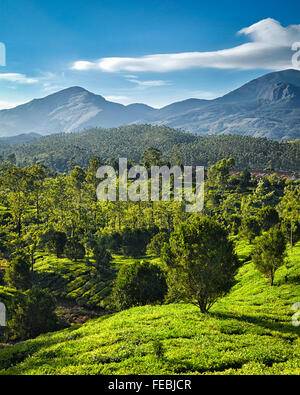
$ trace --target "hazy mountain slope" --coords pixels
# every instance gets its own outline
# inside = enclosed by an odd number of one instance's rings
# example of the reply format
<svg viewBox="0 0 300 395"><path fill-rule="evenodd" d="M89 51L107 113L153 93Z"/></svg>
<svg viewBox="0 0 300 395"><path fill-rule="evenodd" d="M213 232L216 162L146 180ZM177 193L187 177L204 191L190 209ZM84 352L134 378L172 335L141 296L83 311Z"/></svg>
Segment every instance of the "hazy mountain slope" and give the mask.
<svg viewBox="0 0 300 395"><path fill-rule="evenodd" d="M247 101L247 102L261 99L270 100L276 100L280 98L273 93L277 91L280 85L283 87L289 85L293 86L300 87L300 72L293 69L277 72L273 72L262 76L249 82L241 87L227 94L222 97L215 100L215 101L224 103L227 102L236 102Z"/></svg>
<svg viewBox="0 0 300 395"><path fill-rule="evenodd" d="M273 102L262 100L249 102L231 103L212 103L202 109L191 111L168 119L164 124L172 127L183 128L201 135L238 134L256 137L265 137L278 140L290 140L299 138L300 134L300 104L299 99L289 98Z"/></svg>
<svg viewBox="0 0 300 395"><path fill-rule="evenodd" d="M255 137L266 137L281 140L289 140L299 138L300 134L300 72L295 70L287 70L280 72L271 73L252 81L240 88L222 97L209 102L200 108L170 117L163 123L169 126L180 128L195 132L202 135L209 134L236 134L249 135ZM162 122L155 122L159 124Z"/></svg>
<svg viewBox="0 0 300 395"><path fill-rule="evenodd" d="M38 134L34 133L29 133L27 134L23 134L15 136L9 137L0 137L0 146L7 146L19 144L23 144L39 138L42 137Z"/></svg>
<svg viewBox="0 0 300 395"><path fill-rule="evenodd" d="M98 126L105 127L112 127L130 123L139 118L148 116L151 111L157 111L146 105L137 105L125 106L120 104L107 101L102 96L96 95L80 87L72 87L56 93L41 99L36 99L30 102L12 109L0 111L0 136L11 136L23 133L35 132L43 135L64 132L78 131L86 128Z"/></svg>

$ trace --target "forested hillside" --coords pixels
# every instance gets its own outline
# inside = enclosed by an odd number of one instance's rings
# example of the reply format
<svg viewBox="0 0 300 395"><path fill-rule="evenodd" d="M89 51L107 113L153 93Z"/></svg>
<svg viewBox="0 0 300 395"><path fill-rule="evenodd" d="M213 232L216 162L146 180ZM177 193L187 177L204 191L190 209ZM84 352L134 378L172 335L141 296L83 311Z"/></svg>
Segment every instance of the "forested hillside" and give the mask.
<svg viewBox="0 0 300 395"><path fill-rule="evenodd" d="M162 126L140 125L132 125L111 129L92 129L76 134L58 134L37 139L24 144L4 147L0 147L0 155L5 159L8 155L15 154L17 163L22 165L33 164L38 162L58 171L66 172L72 169L75 164L84 167L88 166L89 160L95 155L106 161L113 158L126 157L138 162L146 148L153 147L158 149L163 153L163 158L173 164L179 162L185 165L197 165L210 166L225 157L234 157L237 169L248 168L252 170L263 170L268 167L273 170L292 171L300 171L300 141L298 140L292 143L272 141L265 138L254 138L246 136L233 135L211 136L200 137L189 133Z"/></svg>
<svg viewBox="0 0 300 395"><path fill-rule="evenodd" d="M14 164L12 155L0 168L0 300L7 308L7 326L0 329L0 374L142 374L200 373L209 374L270 374L275 373L294 374L299 372L298 302L300 296L299 275L300 207L299 180L282 179L273 174L258 180L245 170L238 174L231 174L235 159L223 159L209 167L205 183L204 210L199 213L186 213L184 201L152 201L149 197L144 201L98 201L96 191L99 182L95 173L103 161L98 157L92 157L87 168L76 166L68 173L59 173L38 164L21 167ZM143 131L151 143L163 144L171 150L172 129L151 139L161 129L145 126ZM140 164L146 167L164 164L160 151L152 148L143 152ZM194 143L194 137L180 132L176 136L179 143L189 137L188 146ZM75 326L96 317L102 317L81 327ZM100 131L104 136L111 137L108 131ZM151 177L148 181L150 188L155 179ZM129 145L124 133L122 143ZM72 136L85 141L83 135ZM121 141L122 129L117 129ZM99 133L95 130L86 133Z"/></svg>

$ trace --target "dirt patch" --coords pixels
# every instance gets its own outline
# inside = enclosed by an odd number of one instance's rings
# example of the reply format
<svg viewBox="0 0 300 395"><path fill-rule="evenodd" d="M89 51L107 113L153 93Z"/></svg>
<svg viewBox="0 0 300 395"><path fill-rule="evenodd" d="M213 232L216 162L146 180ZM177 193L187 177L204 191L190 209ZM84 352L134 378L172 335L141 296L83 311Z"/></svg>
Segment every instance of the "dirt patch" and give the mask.
<svg viewBox="0 0 300 395"><path fill-rule="evenodd" d="M60 326L64 327L68 327L74 325L83 324L88 321L108 314L105 310L99 309L91 309L77 305L77 304L71 301L65 300L58 300L58 305L56 311L60 322Z"/></svg>

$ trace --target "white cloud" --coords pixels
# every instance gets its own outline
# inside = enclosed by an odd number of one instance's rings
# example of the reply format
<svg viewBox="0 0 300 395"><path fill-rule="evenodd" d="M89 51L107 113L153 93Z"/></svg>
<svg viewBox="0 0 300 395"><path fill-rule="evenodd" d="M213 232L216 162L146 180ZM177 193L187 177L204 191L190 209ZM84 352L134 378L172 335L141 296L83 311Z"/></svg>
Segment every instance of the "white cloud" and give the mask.
<svg viewBox="0 0 300 395"><path fill-rule="evenodd" d="M136 84L140 86L141 87L152 87L161 86L170 85L167 81L161 80L155 80L141 81L137 79L128 79L128 81Z"/></svg>
<svg viewBox="0 0 300 395"><path fill-rule="evenodd" d="M244 70L257 69L276 70L292 68L291 58L293 54L291 47L295 41L300 41L300 25L291 25L287 27L283 27L279 22L271 18L267 18L241 30L237 33L249 37L249 42L235 47L208 52L191 52L167 54L155 54L139 57L116 57L102 58L93 62L84 60L78 61L72 65L72 69L81 71L88 70L98 70L108 72L167 72L195 68L200 68L239 69Z"/></svg>
<svg viewBox="0 0 300 395"><path fill-rule="evenodd" d="M25 102L16 102L6 101L0 100L0 110L4 109L8 109L13 108L24 103Z"/></svg>
<svg viewBox="0 0 300 395"><path fill-rule="evenodd" d="M126 105L134 101L133 100L133 99L127 96L117 95L111 95L109 96L105 96L104 98L109 101L114 102L122 103L122 104Z"/></svg>
<svg viewBox="0 0 300 395"><path fill-rule="evenodd" d="M5 81L12 82L20 84L33 84L38 82L38 79L34 78L30 78L25 75L26 74L14 73L0 73L0 81Z"/></svg>

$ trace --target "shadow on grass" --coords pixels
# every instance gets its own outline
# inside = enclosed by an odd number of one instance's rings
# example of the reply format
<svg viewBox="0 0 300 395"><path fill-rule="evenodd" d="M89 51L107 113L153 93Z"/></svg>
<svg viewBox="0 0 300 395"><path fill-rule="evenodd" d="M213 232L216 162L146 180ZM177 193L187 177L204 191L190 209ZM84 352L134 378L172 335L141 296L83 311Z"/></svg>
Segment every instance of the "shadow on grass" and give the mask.
<svg viewBox="0 0 300 395"><path fill-rule="evenodd" d="M211 312L210 315L223 320L230 319L234 319L238 321L254 324L261 327L265 329L273 330L289 334L299 334L299 328L292 326L292 322L288 324L277 322L273 319L269 319L256 317L248 315L243 315L239 316L232 313Z"/></svg>

